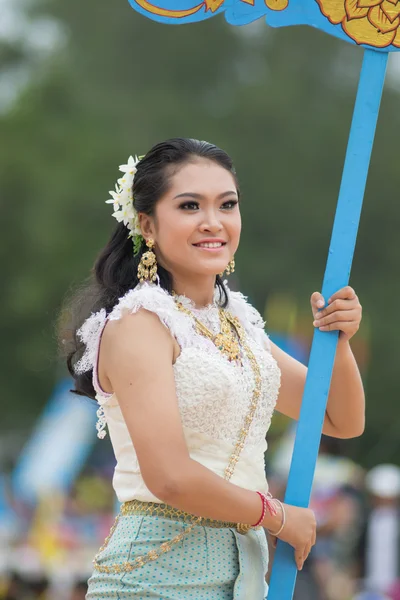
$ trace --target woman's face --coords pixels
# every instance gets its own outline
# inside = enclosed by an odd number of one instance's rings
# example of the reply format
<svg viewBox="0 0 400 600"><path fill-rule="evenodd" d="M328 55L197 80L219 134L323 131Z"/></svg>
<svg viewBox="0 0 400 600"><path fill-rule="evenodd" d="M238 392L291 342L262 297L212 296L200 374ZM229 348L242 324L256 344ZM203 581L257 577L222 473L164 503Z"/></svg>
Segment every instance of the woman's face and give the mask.
<svg viewBox="0 0 400 600"><path fill-rule="evenodd" d="M200 158L181 167L171 178L169 190L157 203L155 213L156 218L153 224L154 230L155 249L158 261L173 274L188 275L216 275L224 270L238 248L241 228L241 218L235 181L231 173L213 161ZM209 248L200 246L201 242L212 243L218 247Z"/></svg>

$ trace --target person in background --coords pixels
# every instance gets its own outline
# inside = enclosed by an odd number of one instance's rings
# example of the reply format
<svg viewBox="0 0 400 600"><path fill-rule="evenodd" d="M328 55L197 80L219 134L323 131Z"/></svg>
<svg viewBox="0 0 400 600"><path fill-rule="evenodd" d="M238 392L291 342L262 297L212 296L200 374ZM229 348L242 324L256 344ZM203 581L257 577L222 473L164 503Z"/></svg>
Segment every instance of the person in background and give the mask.
<svg viewBox="0 0 400 600"><path fill-rule="evenodd" d="M352 460L346 456L342 440L322 434L313 484L310 505L316 516L318 534L316 543L303 570L298 574L294 596L294 600L348 600L353 596L356 573L357 546L362 527L362 495L364 475L363 469ZM295 436L295 428L289 428L285 435L270 464L271 469L270 484L274 494L283 499L285 486L289 471Z"/></svg>
<svg viewBox="0 0 400 600"><path fill-rule="evenodd" d="M310 504L316 515L318 538L310 557L310 568L318 584L322 600L346 600L353 595L356 570L356 549L362 527L362 490L364 470L352 460L344 455L342 440L322 435Z"/></svg>
<svg viewBox="0 0 400 600"><path fill-rule="evenodd" d="M366 490L368 494L368 505L363 534L360 539L359 551L360 567L360 575L363 581L363 587L367 592L385 594L394 600L399 600L400 568L400 468L392 464L383 464L375 467L368 472L365 480Z"/></svg>

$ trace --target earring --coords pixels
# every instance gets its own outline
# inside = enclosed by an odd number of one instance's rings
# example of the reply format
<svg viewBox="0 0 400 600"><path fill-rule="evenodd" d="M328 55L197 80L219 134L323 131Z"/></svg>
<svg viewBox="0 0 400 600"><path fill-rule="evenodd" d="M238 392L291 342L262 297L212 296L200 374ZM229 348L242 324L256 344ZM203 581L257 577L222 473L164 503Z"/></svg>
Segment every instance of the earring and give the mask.
<svg viewBox="0 0 400 600"><path fill-rule="evenodd" d="M235 263L234 256L229 263L226 270L227 275L228 275L232 274L235 270Z"/></svg>
<svg viewBox="0 0 400 600"><path fill-rule="evenodd" d="M157 262L155 253L152 249L154 246L154 241L150 239L146 240L146 244L149 250L142 255L138 268L137 276L140 282L149 281L155 282L157 279Z"/></svg>
<svg viewBox="0 0 400 600"><path fill-rule="evenodd" d="M232 274L235 270L235 263L234 256L228 264L225 270L226 271L226 275L228 275ZM224 270L221 274L220 272L220 276L221 278L224 274Z"/></svg>

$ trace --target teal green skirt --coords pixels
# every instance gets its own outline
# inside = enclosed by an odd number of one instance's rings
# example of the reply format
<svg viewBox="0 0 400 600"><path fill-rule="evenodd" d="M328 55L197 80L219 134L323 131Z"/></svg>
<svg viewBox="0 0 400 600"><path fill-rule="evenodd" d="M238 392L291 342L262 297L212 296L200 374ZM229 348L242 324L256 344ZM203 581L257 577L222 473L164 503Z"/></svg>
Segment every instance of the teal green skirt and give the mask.
<svg viewBox="0 0 400 600"><path fill-rule="evenodd" d="M200 525L196 527L169 551L143 566L127 572L104 573L95 569L88 583L87 600L122 600L135 598L140 599L169 600L266 600L268 588L265 578L268 567L268 546L263 528L242 535L233 528L214 528ZM182 522L155 516L123 515L120 519L108 545L97 557L99 566L119 565L158 548L162 543L170 540L190 525Z"/></svg>

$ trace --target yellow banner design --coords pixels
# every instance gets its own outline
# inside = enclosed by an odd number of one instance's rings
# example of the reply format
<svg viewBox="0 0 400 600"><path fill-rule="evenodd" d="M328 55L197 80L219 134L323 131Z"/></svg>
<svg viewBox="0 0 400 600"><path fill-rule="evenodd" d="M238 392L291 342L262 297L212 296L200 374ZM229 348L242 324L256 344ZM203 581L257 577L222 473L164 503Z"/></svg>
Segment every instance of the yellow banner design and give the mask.
<svg viewBox="0 0 400 600"><path fill-rule="evenodd" d="M199 4L192 8L184 10L175 10L167 9L155 6L146 0L135 0L140 7L153 14L170 18L183 18L194 14L203 8L207 11L215 12L222 6L225 0L205 0ZM242 2L254 6L255 0L239 0Z"/></svg>

